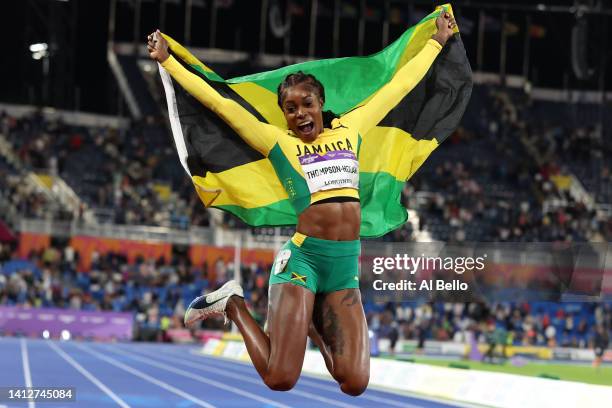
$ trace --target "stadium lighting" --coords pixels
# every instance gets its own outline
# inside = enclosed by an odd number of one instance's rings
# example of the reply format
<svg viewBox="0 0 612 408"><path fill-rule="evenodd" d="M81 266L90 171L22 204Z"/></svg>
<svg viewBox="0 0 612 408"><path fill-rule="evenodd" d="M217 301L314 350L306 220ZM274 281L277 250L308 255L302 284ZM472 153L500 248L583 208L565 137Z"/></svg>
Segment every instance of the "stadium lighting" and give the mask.
<svg viewBox="0 0 612 408"><path fill-rule="evenodd" d="M67 330L62 330L61 335L61 339L65 341L66 341L70 340L71 336L70 332Z"/></svg>
<svg viewBox="0 0 612 408"><path fill-rule="evenodd" d="M42 334L42 337L46 340L48 340L50 338L50 334L48 330L44 330Z"/></svg>
<svg viewBox="0 0 612 408"><path fill-rule="evenodd" d="M46 43L34 43L29 46L29 50L33 53L41 52L43 51L47 51L48 49L48 44Z"/></svg>
<svg viewBox="0 0 612 408"><path fill-rule="evenodd" d="M29 49L32 53L32 58L35 60L41 60L41 59L49 56L48 48L49 50L49 48L47 43L34 43L29 46Z"/></svg>

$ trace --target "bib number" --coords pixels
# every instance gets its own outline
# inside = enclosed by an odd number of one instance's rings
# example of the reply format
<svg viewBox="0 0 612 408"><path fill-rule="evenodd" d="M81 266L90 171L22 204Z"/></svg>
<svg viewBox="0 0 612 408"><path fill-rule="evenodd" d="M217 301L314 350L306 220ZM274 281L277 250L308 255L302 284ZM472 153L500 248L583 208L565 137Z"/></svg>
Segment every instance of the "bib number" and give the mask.
<svg viewBox="0 0 612 408"><path fill-rule="evenodd" d="M283 272L285 269L291 256L291 250L287 249L284 249L279 252L276 257L273 268L273 275L277 275Z"/></svg>

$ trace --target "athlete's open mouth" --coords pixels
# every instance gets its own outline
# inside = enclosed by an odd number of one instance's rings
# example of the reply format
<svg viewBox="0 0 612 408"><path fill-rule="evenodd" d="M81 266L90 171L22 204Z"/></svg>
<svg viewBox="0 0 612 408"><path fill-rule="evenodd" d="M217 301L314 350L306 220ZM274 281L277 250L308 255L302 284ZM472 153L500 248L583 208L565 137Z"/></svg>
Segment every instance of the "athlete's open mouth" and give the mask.
<svg viewBox="0 0 612 408"><path fill-rule="evenodd" d="M298 125L298 129L303 133L309 133L313 130L314 126L313 122L309 121Z"/></svg>

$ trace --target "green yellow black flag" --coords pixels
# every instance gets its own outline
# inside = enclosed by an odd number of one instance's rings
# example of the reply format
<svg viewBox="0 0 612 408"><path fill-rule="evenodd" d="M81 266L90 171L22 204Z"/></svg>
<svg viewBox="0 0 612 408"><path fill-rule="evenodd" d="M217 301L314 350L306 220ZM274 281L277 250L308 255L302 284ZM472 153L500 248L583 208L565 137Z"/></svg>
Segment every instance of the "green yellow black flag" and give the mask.
<svg viewBox="0 0 612 408"><path fill-rule="evenodd" d="M435 148L451 134L458 125L470 98L472 86L471 69L459 35L455 35L442 50L424 78L376 127L362 136L359 160L359 192L362 208L361 237L380 236L402 225L407 219L406 209L399 203L404 182L413 175ZM167 99L172 131L181 162L193 180L198 194L205 205L228 211L252 226L296 225L297 217L270 161L242 140L232 128L185 91L164 69L160 68ZM418 53L436 30L435 20L439 13L439 7L382 51L366 57L337 58L306 62L271 71L224 80L175 41L164 35L176 60L226 98L236 101L261 121L286 129L285 119L277 104L276 89L285 76L298 70L315 75L325 86L325 109L340 115L364 103L392 78L395 72ZM444 9L452 13L451 5L444 5Z"/></svg>

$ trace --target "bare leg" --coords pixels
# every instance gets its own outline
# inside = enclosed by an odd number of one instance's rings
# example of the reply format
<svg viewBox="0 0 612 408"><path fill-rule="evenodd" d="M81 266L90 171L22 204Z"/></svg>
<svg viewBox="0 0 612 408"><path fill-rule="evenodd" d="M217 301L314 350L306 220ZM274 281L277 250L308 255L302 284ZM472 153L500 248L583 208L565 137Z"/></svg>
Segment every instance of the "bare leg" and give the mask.
<svg viewBox="0 0 612 408"><path fill-rule="evenodd" d="M303 287L287 284L270 285L270 293L268 313L267 333L257 324L248 311L242 298L234 296L229 299L226 309L227 315L237 326L243 337L250 357L257 371L267 385L273 390L289 390L294 386L300 375L304 358L309 325L311 320L314 301L314 294Z"/></svg>
<svg viewBox="0 0 612 408"><path fill-rule="evenodd" d="M313 314L313 322L324 343L326 350L322 352L324 359L327 352L331 357L332 363L330 372L339 384L342 391L347 394L357 396L364 392L369 382L369 366L370 360L369 339L367 325L361 301L359 289L346 289L340 291L329 293L317 300Z"/></svg>
<svg viewBox="0 0 612 408"><path fill-rule="evenodd" d="M329 349L324 342L324 341L320 334L317 330L312 321L309 326L309 330L308 335L311 339L318 347L322 355L326 365L327 369L331 373L333 373L333 359L331 353ZM317 301L315 299L315 306Z"/></svg>

